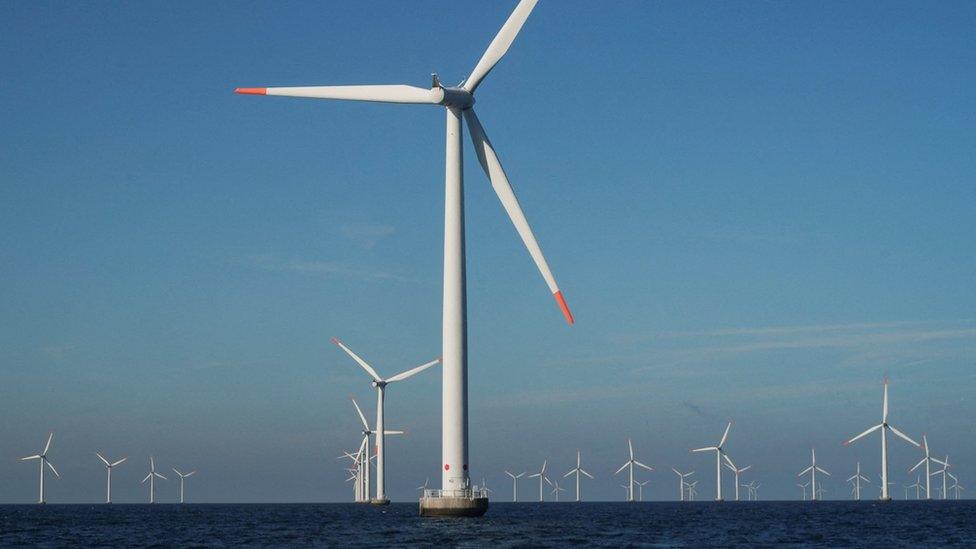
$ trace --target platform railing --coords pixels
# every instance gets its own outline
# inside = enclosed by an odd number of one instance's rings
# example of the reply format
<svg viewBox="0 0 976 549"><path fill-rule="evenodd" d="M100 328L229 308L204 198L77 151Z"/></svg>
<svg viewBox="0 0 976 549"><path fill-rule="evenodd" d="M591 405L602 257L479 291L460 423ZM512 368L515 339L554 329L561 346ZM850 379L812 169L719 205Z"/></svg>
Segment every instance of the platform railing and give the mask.
<svg viewBox="0 0 976 549"><path fill-rule="evenodd" d="M425 489L420 499L435 498L445 498L443 497L472 499L483 498L488 498L489 492L486 488L477 487L457 490Z"/></svg>

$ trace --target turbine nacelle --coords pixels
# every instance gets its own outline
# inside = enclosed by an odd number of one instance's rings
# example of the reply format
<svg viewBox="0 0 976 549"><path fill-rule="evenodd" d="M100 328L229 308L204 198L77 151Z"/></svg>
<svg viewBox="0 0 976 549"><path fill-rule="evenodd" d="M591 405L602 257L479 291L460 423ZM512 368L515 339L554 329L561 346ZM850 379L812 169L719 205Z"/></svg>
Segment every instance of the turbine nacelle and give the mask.
<svg viewBox="0 0 976 549"><path fill-rule="evenodd" d="M474 105L475 101L473 94L467 90L460 87L440 87L439 89L442 93L442 97L438 103L449 108L456 108L462 110L469 109Z"/></svg>

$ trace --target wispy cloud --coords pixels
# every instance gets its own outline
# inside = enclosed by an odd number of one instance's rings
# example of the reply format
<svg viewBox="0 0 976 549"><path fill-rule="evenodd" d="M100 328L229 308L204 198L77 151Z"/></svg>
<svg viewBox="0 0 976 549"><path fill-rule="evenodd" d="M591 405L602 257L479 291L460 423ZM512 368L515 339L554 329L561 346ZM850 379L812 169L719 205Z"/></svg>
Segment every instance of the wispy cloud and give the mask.
<svg viewBox="0 0 976 549"><path fill-rule="evenodd" d="M368 250L373 248L382 239L395 233L395 229L393 226L364 223L352 223L340 226L340 233L364 249Z"/></svg>
<svg viewBox="0 0 976 549"><path fill-rule="evenodd" d="M357 267L344 262L321 260L282 260L270 255L248 255L243 261L252 267L270 271L327 276L345 276L359 278L393 280L405 280L405 278L388 271Z"/></svg>

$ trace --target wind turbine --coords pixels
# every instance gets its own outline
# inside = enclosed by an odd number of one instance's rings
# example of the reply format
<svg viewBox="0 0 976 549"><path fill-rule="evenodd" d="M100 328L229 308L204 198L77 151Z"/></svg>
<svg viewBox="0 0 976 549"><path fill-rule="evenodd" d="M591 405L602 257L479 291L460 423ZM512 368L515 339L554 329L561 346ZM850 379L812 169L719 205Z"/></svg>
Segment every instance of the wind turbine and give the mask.
<svg viewBox="0 0 976 549"><path fill-rule="evenodd" d="M464 209L462 170L462 116L467 123L478 159L502 204L568 323L573 325L574 319L549 267L495 151L473 109L475 91L485 77L505 55L538 1L521 0L493 40L467 79L457 86L443 86L435 73L429 89L405 85L289 87L281 88L236 88L236 93L396 103L438 105L446 108L446 135L442 355L443 359L442 406L442 488L437 497L457 500L445 505L426 501L421 503L421 514L482 515L487 509L487 500L475 499L471 493L468 453L467 356Z"/></svg>
<svg viewBox="0 0 976 549"><path fill-rule="evenodd" d="M624 488L625 492L625 501L631 501L630 498L630 486L629 486L625 484L621 484L620 487Z"/></svg>
<svg viewBox="0 0 976 549"><path fill-rule="evenodd" d="M823 498L823 494L826 493L826 489L821 485L818 485L817 492L817 499L822 500Z"/></svg>
<svg viewBox="0 0 976 549"><path fill-rule="evenodd" d="M923 434L923 443L922 448L924 452L924 457L916 465L909 469L909 473L914 471L924 464L925 466L925 475L926 481L925 485L926 499L931 500L931 484L930 479L932 475L930 468L930 463L934 462L938 464L945 465L943 462L930 456L930 450L927 441L927 436Z"/></svg>
<svg viewBox="0 0 976 549"><path fill-rule="evenodd" d="M651 481L647 480L642 482L640 481L636 481L636 483L638 487L638 493L639 495L638 500L643 503L643 487Z"/></svg>
<svg viewBox="0 0 976 549"><path fill-rule="evenodd" d="M595 479L593 476L581 468L581 455L579 450L577 453L577 462L576 467L565 474L564 478L568 477L575 474L576 478L576 502L581 502L580 474L584 475L591 479Z"/></svg>
<svg viewBox="0 0 976 549"><path fill-rule="evenodd" d="M960 498L960 492L964 490L964 487L959 484L957 479L954 478L954 485L948 488L954 492L954 499L959 500Z"/></svg>
<svg viewBox="0 0 976 549"><path fill-rule="evenodd" d="M907 488L915 488L916 496L916 500L921 499L920 496L922 485L920 482L920 477L917 475L915 483L907 486Z"/></svg>
<svg viewBox="0 0 976 549"><path fill-rule="evenodd" d="M46 503L44 492L45 466L47 466L59 480L60 475L47 458L47 454L50 449L53 437L53 432L51 432L42 452L39 454L21 458L21 461L39 460L40 468L40 477L39 498L38 503L42 504Z"/></svg>
<svg viewBox="0 0 976 549"><path fill-rule="evenodd" d="M694 501L695 497L697 494L696 488L698 481L696 480L687 484L689 501Z"/></svg>
<svg viewBox="0 0 976 549"><path fill-rule="evenodd" d="M796 486L801 487L802 493L802 500L806 502L806 489L810 484L809 482L801 484L797 483Z"/></svg>
<svg viewBox="0 0 976 549"><path fill-rule="evenodd" d="M542 502L544 501L544 493L543 491L544 483L548 483L551 485L552 483L545 474L547 465L547 460L545 460L539 473L536 473L528 476L527 478L539 478L539 501Z"/></svg>
<svg viewBox="0 0 976 549"><path fill-rule="evenodd" d="M744 472L751 468L751 465L741 468L742 469L737 468L727 454L725 455L726 461L726 465L730 470L734 472L735 478L735 501L740 501L739 492L739 475Z"/></svg>
<svg viewBox="0 0 976 549"><path fill-rule="evenodd" d="M732 423L733 422L729 421L720 442L715 446L696 449L691 450L691 452L703 452L714 451L716 454L716 501L722 501L722 458L724 457L727 462L730 462L724 451L724 446L727 440Z"/></svg>
<svg viewBox="0 0 976 549"><path fill-rule="evenodd" d="M891 499L888 492L888 445L887 432L890 431L899 437L916 447L921 446L896 428L888 424L888 413L889 409L888 400L888 379L885 377L884 384L882 418L881 423L844 442L844 445L848 445L863 437L877 430L881 430L881 500L886 501Z"/></svg>
<svg viewBox="0 0 976 549"><path fill-rule="evenodd" d="M684 501L685 485L686 484L684 479L690 475L694 474L694 470L688 473L682 473L672 467L672 471L678 476L679 480L679 501Z"/></svg>
<svg viewBox="0 0 976 549"><path fill-rule="evenodd" d="M100 453L96 452L96 456L105 464L107 472L107 488L106 503L112 503L111 498L111 483L112 469L116 466L126 461L127 457L124 457L121 459L111 463L103 457Z"/></svg>
<svg viewBox="0 0 976 549"><path fill-rule="evenodd" d="M416 488L419 491L423 494L428 488L429 484L429 477L428 477L423 485Z"/></svg>
<svg viewBox="0 0 976 549"><path fill-rule="evenodd" d="M629 468L629 481L630 491L628 501L633 502L634 500L633 487L635 482L634 473L634 467L635 465L643 468L649 471L653 471L653 468L638 461L634 457L634 452L631 439L628 438L629 458L614 474L614 475L618 474L626 468Z"/></svg>
<svg viewBox="0 0 976 549"><path fill-rule="evenodd" d="M360 447L356 454L352 454L348 452L343 452L343 454L335 459L340 459L349 458L353 463L353 467L347 470L352 476L345 481L355 481L354 497L354 501L358 503L366 501L365 493L368 497L368 466L364 469L364 463L363 454L367 447L368 439L364 438L361 443Z"/></svg>
<svg viewBox="0 0 976 549"><path fill-rule="evenodd" d="M559 503L559 494L561 491L565 491L565 489L560 487L558 483L558 480L551 482L553 488L551 493L555 494L555 501Z"/></svg>
<svg viewBox="0 0 976 549"><path fill-rule="evenodd" d="M513 497L512 502L518 502L517 495L517 480L522 477L527 473L523 472L516 475L506 470L505 473L513 479Z"/></svg>
<svg viewBox="0 0 976 549"><path fill-rule="evenodd" d="M942 487L941 491L942 497L941 499L945 500L948 499L947 494L947 482L946 477L948 473L948 468L950 468L949 459L948 454L943 461L938 462L943 465L942 469L931 473L932 476L939 475L941 474L942 478Z"/></svg>
<svg viewBox="0 0 976 549"><path fill-rule="evenodd" d="M150 463L150 470L146 477L140 482L143 483L149 482L150 491L149 496L149 503L151 504L155 503L155 493L154 489L155 479L158 478L165 480L169 480L167 478L155 471L154 459L151 455L149 459Z"/></svg>
<svg viewBox="0 0 976 549"><path fill-rule="evenodd" d="M819 494L823 491L818 491L816 475L818 471L831 477L830 473L818 466L816 460L815 449L811 449L811 457L812 461L811 465L798 474L797 476L801 477L809 471L811 474L811 498L814 502L819 498Z"/></svg>
<svg viewBox="0 0 976 549"><path fill-rule="evenodd" d="M386 388L389 384L407 379L439 363L441 359L436 359L386 379L381 378L373 367L345 345L337 337L331 340L365 370L372 379L371 385L377 389L376 427L374 432L376 445L376 498L371 502L377 504L388 504L390 500L386 497L385 488L385 432L384 405ZM368 431L368 425L357 404L356 406Z"/></svg>
<svg viewBox="0 0 976 549"><path fill-rule="evenodd" d="M196 472L195 470L185 474L174 468L173 467L173 471L179 476L180 480L180 504L184 504L184 480L189 477L195 474Z"/></svg>
<svg viewBox="0 0 976 549"><path fill-rule="evenodd" d="M847 479L847 482L854 482L853 491L854 499L859 502L860 498L860 481L864 481L870 483L869 479L861 474L860 463L861 462L857 462L857 467L855 475Z"/></svg>

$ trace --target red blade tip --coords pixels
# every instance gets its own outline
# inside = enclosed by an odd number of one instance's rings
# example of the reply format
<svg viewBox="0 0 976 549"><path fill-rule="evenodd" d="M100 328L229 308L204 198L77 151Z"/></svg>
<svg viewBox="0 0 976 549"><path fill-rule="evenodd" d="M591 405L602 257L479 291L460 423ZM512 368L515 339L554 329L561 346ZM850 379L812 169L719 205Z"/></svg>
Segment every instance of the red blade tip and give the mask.
<svg viewBox="0 0 976 549"><path fill-rule="evenodd" d="M236 88L235 93L239 94L262 95L266 95L267 91L267 88Z"/></svg>
<svg viewBox="0 0 976 549"><path fill-rule="evenodd" d="M553 294L568 324L573 325L575 321L573 316L569 309L564 297L563 298L562 292L558 290Z"/></svg>

